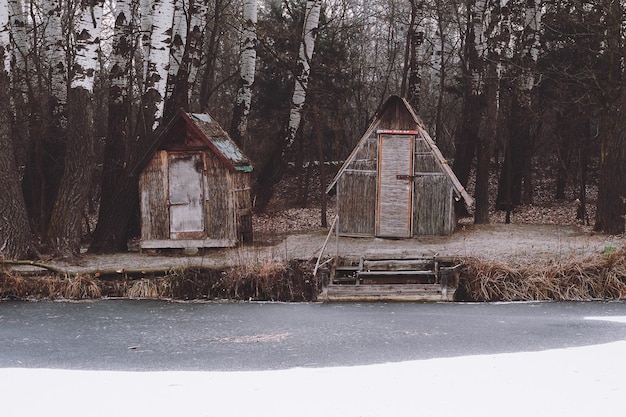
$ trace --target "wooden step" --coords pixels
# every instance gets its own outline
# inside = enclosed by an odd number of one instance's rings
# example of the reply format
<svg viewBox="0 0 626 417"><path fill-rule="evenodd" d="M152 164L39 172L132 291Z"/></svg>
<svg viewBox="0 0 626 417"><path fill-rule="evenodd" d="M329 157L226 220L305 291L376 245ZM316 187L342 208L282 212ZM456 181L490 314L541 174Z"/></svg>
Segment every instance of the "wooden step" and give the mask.
<svg viewBox="0 0 626 417"><path fill-rule="evenodd" d="M434 271L430 270L372 270L368 271L358 271L357 274L359 277L362 276L402 276L425 275L435 275Z"/></svg>
<svg viewBox="0 0 626 417"><path fill-rule="evenodd" d="M325 292L322 299L326 301L453 301L455 290L443 287L437 284L402 284L400 285L330 285Z"/></svg>

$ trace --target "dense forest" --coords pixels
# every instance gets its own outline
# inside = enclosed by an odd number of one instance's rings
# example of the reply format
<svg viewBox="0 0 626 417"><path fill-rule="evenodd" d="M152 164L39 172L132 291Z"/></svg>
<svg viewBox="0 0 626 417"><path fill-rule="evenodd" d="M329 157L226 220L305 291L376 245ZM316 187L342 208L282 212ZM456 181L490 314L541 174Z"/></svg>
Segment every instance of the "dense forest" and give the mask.
<svg viewBox="0 0 626 417"><path fill-rule="evenodd" d="M382 103L391 94L402 95L414 106L463 185L475 176L475 206L472 211L476 223L489 223L489 195L496 195L496 207L506 210L533 201L533 178L538 157L554 171L554 198L578 200L578 217L586 218L586 190L591 167L597 170L599 188L594 229L609 234L623 233L626 195L626 102L624 84L624 3L614 0L9 0L0 1L0 257L22 258L44 253L67 257L78 253L87 230L93 252L125 250L127 240L138 234L138 183L136 167L165 123L180 109L211 113L254 162L256 210L262 211L289 164L301 166L314 162L344 160ZM97 212L97 222L92 231L86 217ZM497 190L488 180L498 177Z"/></svg>

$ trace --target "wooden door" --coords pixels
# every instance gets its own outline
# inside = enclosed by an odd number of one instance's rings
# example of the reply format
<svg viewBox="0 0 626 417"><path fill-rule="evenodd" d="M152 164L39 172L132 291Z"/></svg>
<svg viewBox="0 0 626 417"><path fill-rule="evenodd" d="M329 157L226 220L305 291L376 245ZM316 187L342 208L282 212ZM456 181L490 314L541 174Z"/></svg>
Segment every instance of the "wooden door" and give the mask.
<svg viewBox="0 0 626 417"><path fill-rule="evenodd" d="M203 165L201 154L170 154L169 159L169 173L168 178L169 182L170 234L170 239L201 239L204 229L204 220L202 179Z"/></svg>
<svg viewBox="0 0 626 417"><path fill-rule="evenodd" d="M378 161L377 211L376 235L382 237L412 237L412 221L413 157L414 135L402 134L380 133L379 138Z"/></svg>

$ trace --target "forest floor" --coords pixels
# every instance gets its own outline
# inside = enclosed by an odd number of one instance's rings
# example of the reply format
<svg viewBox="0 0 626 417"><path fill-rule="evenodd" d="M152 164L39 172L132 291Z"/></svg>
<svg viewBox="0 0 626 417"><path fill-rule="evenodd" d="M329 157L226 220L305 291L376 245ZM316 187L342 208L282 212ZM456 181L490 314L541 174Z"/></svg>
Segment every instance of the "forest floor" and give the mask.
<svg viewBox="0 0 626 417"><path fill-rule="evenodd" d="M474 225L471 218L461 218L457 231L450 236L422 236L409 239L355 238L330 238L322 256L358 256L373 252L395 252L408 253L418 256L451 256L464 258L471 257L517 266L542 262L553 264L586 257L625 247L624 235L612 236L592 232L595 209L596 187L590 186L587 193L589 222L582 222L576 219L577 202L575 198L559 201L553 200L549 182L541 182L549 176L541 176L535 185L535 204L517 207L511 214L511 224L505 224L503 212L491 211L490 224ZM316 260L328 236L328 227L321 227L321 213L319 191L309 193L309 203L304 208L295 201L298 194L298 182L295 176L288 176L280 185L265 212L254 214L254 243L234 248L205 250L198 253L163 252L153 253L130 252L104 255L84 254L71 261L49 261L70 273L100 270L158 269L184 267L223 268L267 261ZM329 199L327 217L329 227L334 219L334 199ZM319 183L313 174L310 187L319 189ZM471 183L467 188L471 196L473 192Z"/></svg>

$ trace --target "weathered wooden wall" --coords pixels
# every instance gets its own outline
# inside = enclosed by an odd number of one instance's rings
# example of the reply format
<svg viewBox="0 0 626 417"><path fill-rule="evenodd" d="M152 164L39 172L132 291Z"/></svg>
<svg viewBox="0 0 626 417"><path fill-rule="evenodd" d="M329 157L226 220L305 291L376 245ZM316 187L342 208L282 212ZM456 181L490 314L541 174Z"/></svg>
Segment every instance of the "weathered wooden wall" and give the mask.
<svg viewBox="0 0 626 417"><path fill-rule="evenodd" d="M355 158L338 181L337 187L339 222L339 232L344 235L367 236L372 236L375 232L377 165L377 158L378 146L377 135L373 134L358 150Z"/></svg>
<svg viewBox="0 0 626 417"><path fill-rule="evenodd" d="M235 208L234 195L233 191L234 187L234 181L232 175L220 160L212 152L205 152L205 201L206 235L208 239L224 239L235 240L237 237Z"/></svg>
<svg viewBox="0 0 626 417"><path fill-rule="evenodd" d="M240 172L232 173L233 177L236 211L237 226L236 224L238 239L241 242L248 243L253 241L252 207L251 186L251 175L248 173Z"/></svg>
<svg viewBox="0 0 626 417"><path fill-rule="evenodd" d="M169 208L166 203L168 194L167 169L167 152L160 151L155 153L141 174L139 183L141 203L141 236L142 240L154 240L169 239Z"/></svg>
<svg viewBox="0 0 626 417"><path fill-rule="evenodd" d="M425 139L418 137L415 142L415 150L414 171L416 176L414 181L413 208L414 217L413 228L414 235L449 235L454 231L455 223L454 218L452 190L452 183L442 170L436 158Z"/></svg>
<svg viewBox="0 0 626 417"><path fill-rule="evenodd" d="M413 208L414 216L413 231L414 235L450 235L455 229L452 190L450 180L444 175L417 176L414 181L414 203Z"/></svg>

